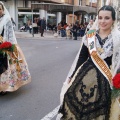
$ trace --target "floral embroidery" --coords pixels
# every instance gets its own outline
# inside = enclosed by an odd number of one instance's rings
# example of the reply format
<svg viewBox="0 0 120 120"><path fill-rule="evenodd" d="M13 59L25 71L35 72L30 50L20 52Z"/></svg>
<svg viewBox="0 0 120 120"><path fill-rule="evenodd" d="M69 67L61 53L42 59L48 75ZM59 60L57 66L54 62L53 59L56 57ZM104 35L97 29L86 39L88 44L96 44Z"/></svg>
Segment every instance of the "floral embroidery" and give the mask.
<svg viewBox="0 0 120 120"><path fill-rule="evenodd" d="M12 88L13 86L14 88L15 82L14 80L10 80L9 83L9 84Z"/></svg>

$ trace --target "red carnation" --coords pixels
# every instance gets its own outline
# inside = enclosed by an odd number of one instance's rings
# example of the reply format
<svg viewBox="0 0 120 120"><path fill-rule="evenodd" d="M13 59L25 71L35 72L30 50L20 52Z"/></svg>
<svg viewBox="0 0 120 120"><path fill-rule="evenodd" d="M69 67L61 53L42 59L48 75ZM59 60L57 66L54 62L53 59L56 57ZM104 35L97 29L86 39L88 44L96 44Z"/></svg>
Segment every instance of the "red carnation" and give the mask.
<svg viewBox="0 0 120 120"><path fill-rule="evenodd" d="M12 47L12 44L11 43L6 41L7 42L3 42L0 46L0 49L8 48Z"/></svg>
<svg viewBox="0 0 120 120"><path fill-rule="evenodd" d="M120 73L119 73L115 75L112 80L113 82L113 84L114 88L119 89L120 89Z"/></svg>

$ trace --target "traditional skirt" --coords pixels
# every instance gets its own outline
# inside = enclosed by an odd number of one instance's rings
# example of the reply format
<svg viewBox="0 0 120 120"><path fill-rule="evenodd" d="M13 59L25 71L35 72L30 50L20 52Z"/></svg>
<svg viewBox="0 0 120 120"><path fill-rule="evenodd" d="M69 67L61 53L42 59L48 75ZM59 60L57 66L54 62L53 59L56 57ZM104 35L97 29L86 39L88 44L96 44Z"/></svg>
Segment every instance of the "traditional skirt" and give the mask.
<svg viewBox="0 0 120 120"><path fill-rule="evenodd" d="M110 115L111 101L111 91L110 86L107 80L103 75L93 63L92 61L88 61L78 70L76 75L72 84L68 89L64 96L64 98L62 106L60 108L58 113L60 113L63 115L61 119L62 120L109 120Z"/></svg>
<svg viewBox="0 0 120 120"><path fill-rule="evenodd" d="M17 46L15 51L14 54L11 55L11 60L8 55L7 59L8 57L8 65L7 70L0 75L0 92L3 91L7 91L11 92L16 90L22 86L30 82L31 81L31 77L28 69L28 66L25 59L23 54L20 48ZM10 63L10 59L11 61L13 63Z"/></svg>

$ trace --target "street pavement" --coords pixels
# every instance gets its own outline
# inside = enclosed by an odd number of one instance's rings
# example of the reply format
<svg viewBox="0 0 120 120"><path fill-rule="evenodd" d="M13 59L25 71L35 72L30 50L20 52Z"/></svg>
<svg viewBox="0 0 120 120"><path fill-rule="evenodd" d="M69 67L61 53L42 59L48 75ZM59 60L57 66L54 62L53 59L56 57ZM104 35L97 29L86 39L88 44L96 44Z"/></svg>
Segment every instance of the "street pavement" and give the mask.
<svg viewBox="0 0 120 120"><path fill-rule="evenodd" d="M43 36L42 38L40 33L36 34L33 34L35 35L28 33L30 32L25 32L15 31L16 38L30 39L38 39L45 40L43 39L52 40L50 39L55 40L59 40L64 39L69 40L73 40L73 38L69 38L58 36L55 37L55 34L54 36L55 32L49 31L45 31L44 34L44 38ZM81 40L80 36L79 38L78 36L77 40Z"/></svg>
<svg viewBox="0 0 120 120"><path fill-rule="evenodd" d="M33 35L32 33L30 34L29 32L25 32L15 31L16 37L17 38L24 38L37 39L41 39L52 38L56 38L54 39L58 38L58 39L63 37L58 36L56 37L54 37L54 33L51 31L45 31L44 34L44 38L43 36L42 38L40 33L36 34Z"/></svg>
<svg viewBox="0 0 120 120"><path fill-rule="evenodd" d="M37 34L34 38L29 35L31 34L24 32L15 32L16 34L17 40L24 54L27 61L30 72L32 77L32 82L22 87L18 90L14 92L8 94L4 96L0 96L0 120L55 120L59 104L60 104L60 93L62 85L65 80L71 65L79 49L80 45L80 41L73 40L69 40L65 38L56 39L51 33L51 37L47 35L43 38L39 37L37 39Z"/></svg>

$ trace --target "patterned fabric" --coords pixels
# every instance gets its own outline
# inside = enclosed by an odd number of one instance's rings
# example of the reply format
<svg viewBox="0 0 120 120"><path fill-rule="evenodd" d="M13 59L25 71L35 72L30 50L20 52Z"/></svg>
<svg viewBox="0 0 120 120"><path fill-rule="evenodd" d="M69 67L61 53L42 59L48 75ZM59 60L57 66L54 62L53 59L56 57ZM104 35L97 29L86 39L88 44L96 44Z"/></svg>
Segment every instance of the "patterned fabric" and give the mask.
<svg viewBox="0 0 120 120"><path fill-rule="evenodd" d="M15 41L13 35L13 28L11 20L10 20L6 23L5 27L4 36L6 41L8 41L15 44Z"/></svg>
<svg viewBox="0 0 120 120"><path fill-rule="evenodd" d="M6 9L4 5L4 11L5 15L3 15L3 16L0 20L0 33L1 35L4 30L3 36L3 40L6 41L8 41L12 43L13 45L14 43L16 47L16 51L13 53L9 54L9 56L7 56L8 67L6 71L1 74L0 75L0 92L3 91L9 91L11 92L16 90L22 86L30 82L31 81L31 77L29 72L27 64L23 54L22 51L17 44L16 38L15 35L13 28L13 25L10 17L9 14ZM10 56L12 60L13 58L13 62L11 65L10 62L10 57L9 59Z"/></svg>
<svg viewBox="0 0 120 120"><path fill-rule="evenodd" d="M7 70L3 72L0 76L0 92L3 91L9 91L11 92L16 90L22 86L30 82L31 81L31 77L29 72L27 64L24 57L23 58L24 54L23 56L21 49L16 45L16 48L14 52L12 53L10 54L12 55L8 54L12 57L7 57L8 66ZM11 60L12 63L11 64L9 60Z"/></svg>
<svg viewBox="0 0 120 120"><path fill-rule="evenodd" d="M112 63L112 67L113 77L115 75L120 68L120 32L116 30L112 32L113 44L113 56Z"/></svg>
<svg viewBox="0 0 120 120"><path fill-rule="evenodd" d="M96 47L99 48L103 49L103 50L102 54L99 50L98 53L99 53L101 58L104 59L111 56L113 53L113 42L112 35L111 34L106 37L107 38L101 39L100 37L97 33L96 36ZM84 39L84 43L87 47L87 39Z"/></svg>
<svg viewBox="0 0 120 120"><path fill-rule="evenodd" d="M101 73L95 66L92 62L88 62L85 64L83 66L79 71L76 76L74 81L71 86L65 94L64 99L63 105L59 111L59 113L62 113L63 115L64 116L60 119L63 120L109 120L110 107L111 101L111 96L110 98L111 90L108 82L106 79Z"/></svg>
<svg viewBox="0 0 120 120"><path fill-rule="evenodd" d="M20 64L21 70L19 74L18 71L16 69L16 64L9 65L9 67L2 75L1 73L0 82L0 91L14 91L16 90L23 85L24 85L30 82L31 78L31 77L26 65L23 63Z"/></svg>
<svg viewBox="0 0 120 120"><path fill-rule="evenodd" d="M63 116L62 116L61 120L109 120L110 111L111 103L111 91L110 86L107 79L104 76L96 66L95 66L90 57L87 60L75 75L72 85L68 88L67 92L65 93L63 103L59 111ZM103 49L103 52L101 53L98 52L105 60L109 67L111 64L112 63L108 61L111 61L112 57L111 58L113 51L113 46L111 36L110 34L107 38L106 37L103 43L101 45L102 39L98 36L96 34L96 47L99 48ZM104 53L104 49L106 49L106 48L110 50L105 52ZM84 43L86 46L87 47L86 41L84 41Z"/></svg>
<svg viewBox="0 0 120 120"><path fill-rule="evenodd" d="M7 21L5 25L4 26L4 36L3 37L5 41L8 41L14 44L18 44L17 43L15 35L13 28L12 22L9 18L8 20L5 21Z"/></svg>

